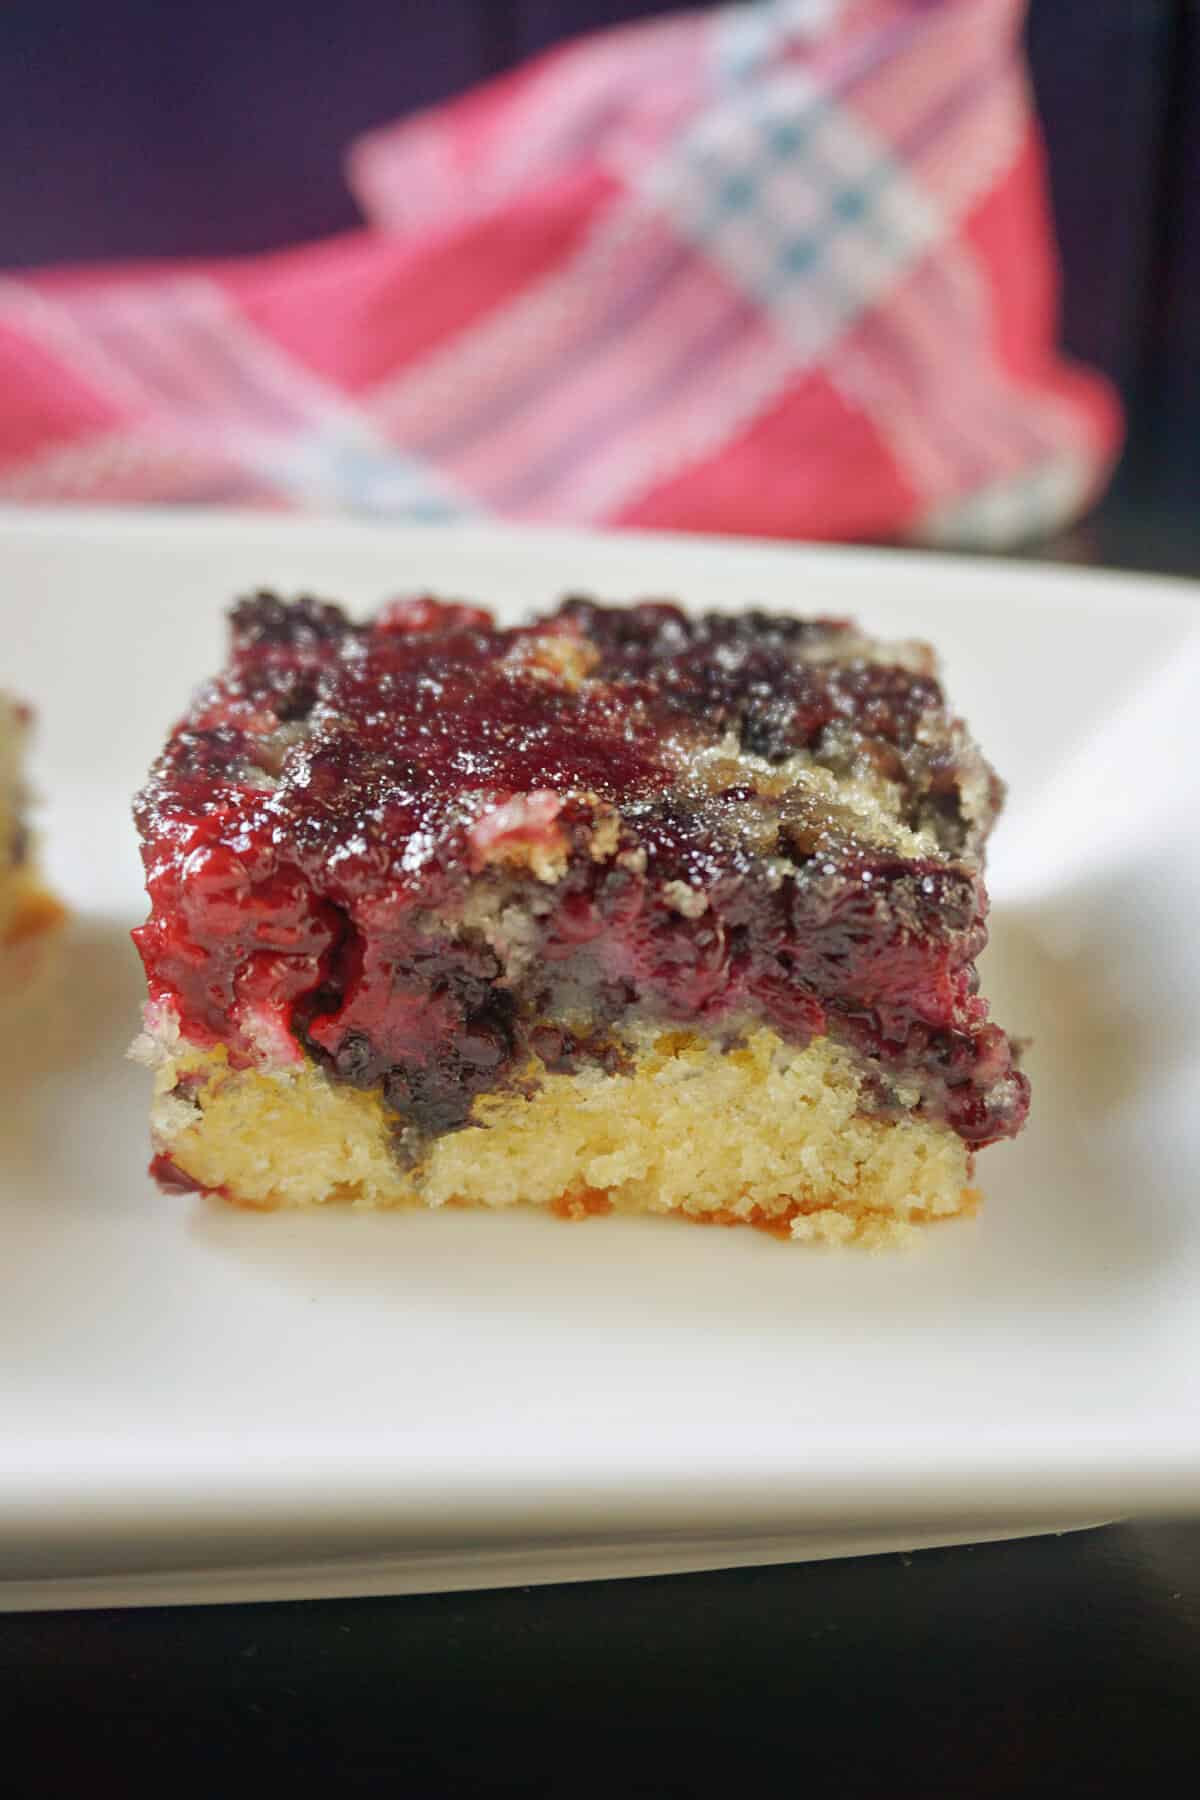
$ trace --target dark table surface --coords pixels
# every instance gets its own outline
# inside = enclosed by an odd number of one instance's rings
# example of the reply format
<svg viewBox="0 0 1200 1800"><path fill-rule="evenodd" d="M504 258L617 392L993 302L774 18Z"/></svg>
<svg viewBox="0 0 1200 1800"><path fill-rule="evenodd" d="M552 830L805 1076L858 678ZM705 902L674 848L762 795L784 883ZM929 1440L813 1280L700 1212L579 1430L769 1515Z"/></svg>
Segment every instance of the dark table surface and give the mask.
<svg viewBox="0 0 1200 1800"><path fill-rule="evenodd" d="M213 1793L265 1771L289 1786L420 1795L490 1793L688 1795L743 1791L984 1796L998 1794L1128 1795L1137 1776L1165 1782L1194 1772L1200 1711L1200 1523L1125 1523L1059 1537L757 1570L488 1592L366 1600L0 1617L0 1719L5 1768L35 1752L38 1793L122 1792L135 1769ZM1131 453L1109 498L1091 519L1038 553L1068 561L1200 575L1200 542L1186 495L1158 438Z"/></svg>
<svg viewBox="0 0 1200 1800"><path fill-rule="evenodd" d="M33 1750L39 1779L21 1793L122 1793L133 1770L218 1795L239 1779L409 1794L662 1795L769 1793L948 1795L1133 1794L1136 1777L1173 1781L1194 1771L1200 1668L1200 1533L1193 1525L1117 1525L1070 1536L759 1570L389 1600L17 1616L0 1619L0 1712L9 1711L4 1765Z"/></svg>

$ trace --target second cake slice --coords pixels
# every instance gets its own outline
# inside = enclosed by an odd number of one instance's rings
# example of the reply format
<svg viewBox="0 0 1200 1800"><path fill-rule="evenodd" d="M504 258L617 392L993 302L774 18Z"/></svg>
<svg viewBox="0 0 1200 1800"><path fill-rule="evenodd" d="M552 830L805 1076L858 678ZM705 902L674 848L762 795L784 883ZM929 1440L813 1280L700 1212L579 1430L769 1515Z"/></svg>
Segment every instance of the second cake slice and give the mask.
<svg viewBox="0 0 1200 1800"><path fill-rule="evenodd" d="M48 936L62 918L62 908L44 886L36 862L29 822L24 760L31 715L27 707L0 692L0 999L6 992L23 985L39 962Z"/></svg>

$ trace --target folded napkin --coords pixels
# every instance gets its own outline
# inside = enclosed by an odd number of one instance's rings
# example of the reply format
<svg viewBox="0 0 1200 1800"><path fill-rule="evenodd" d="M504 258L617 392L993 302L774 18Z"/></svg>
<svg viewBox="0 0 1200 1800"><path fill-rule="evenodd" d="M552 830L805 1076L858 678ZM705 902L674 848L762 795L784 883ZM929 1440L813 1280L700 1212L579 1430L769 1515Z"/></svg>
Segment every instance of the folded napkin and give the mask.
<svg viewBox="0 0 1200 1800"><path fill-rule="evenodd" d="M1119 442L1119 411L1107 385L1054 350L1057 278L1041 151L1019 44L1023 0L760 0L609 31L556 50L458 100L366 137L349 152L350 178L370 228L320 244L242 260L39 273L0 282L0 501L223 502L425 519L488 517L833 538L903 538L998 545L1063 524L1103 483Z"/></svg>

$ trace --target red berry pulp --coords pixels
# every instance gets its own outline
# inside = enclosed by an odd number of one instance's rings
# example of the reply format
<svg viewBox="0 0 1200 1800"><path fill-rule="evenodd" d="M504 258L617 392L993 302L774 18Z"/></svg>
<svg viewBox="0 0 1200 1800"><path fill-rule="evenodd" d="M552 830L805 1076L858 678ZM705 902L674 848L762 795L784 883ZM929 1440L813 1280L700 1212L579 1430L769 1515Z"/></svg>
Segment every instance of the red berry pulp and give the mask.
<svg viewBox="0 0 1200 1800"><path fill-rule="evenodd" d="M549 1069L575 1069L585 1057L622 1067L622 1028L637 1019L685 1020L729 1039L763 1021L796 1044L826 1032L864 1059L864 1103L885 1111L913 1104L977 1146L1017 1132L1028 1108L1028 1086L978 992L974 963L986 940L980 854L1001 790L949 713L929 664L866 644L845 621L683 612L660 602L621 609L573 599L533 625L501 630L483 610L421 598L393 604L365 626L328 604L259 594L234 608L231 661L176 729L136 805L152 913L136 934L153 1000L174 1010L185 1038L243 1061L315 1057L337 1080L383 1087L404 1145L465 1124L477 1093L527 1079L533 1056ZM867 831L843 793L867 780L885 784L905 838Z"/></svg>

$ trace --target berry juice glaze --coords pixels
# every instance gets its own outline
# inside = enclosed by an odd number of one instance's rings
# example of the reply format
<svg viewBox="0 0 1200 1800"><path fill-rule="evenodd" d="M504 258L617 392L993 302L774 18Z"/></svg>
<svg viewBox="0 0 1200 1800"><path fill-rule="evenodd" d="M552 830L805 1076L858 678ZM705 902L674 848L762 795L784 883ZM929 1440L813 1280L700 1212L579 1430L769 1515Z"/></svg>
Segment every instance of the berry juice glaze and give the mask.
<svg viewBox="0 0 1200 1800"><path fill-rule="evenodd" d="M927 653L866 643L845 622L750 614L689 617L668 604L610 608L575 599L529 627L500 631L485 611L423 599L396 602L363 627L329 604L256 595L233 609L231 662L178 726L136 804L152 912L135 936L148 975L152 1018L174 1013L186 1041L225 1048L235 1065L317 1059L335 1079L381 1089L397 1116L401 1148L465 1124L476 1093L529 1080L531 1068L622 1067L622 1023L645 1019L694 1023L727 1041L763 1022L797 1045L825 1032L864 1058L864 1104L883 1112L914 1104L976 1147L1017 1132L1028 1108L1028 1085L977 990L974 961L986 942L980 851L1001 797L998 784L944 704Z"/></svg>

